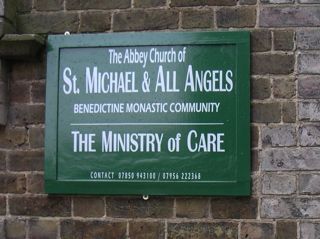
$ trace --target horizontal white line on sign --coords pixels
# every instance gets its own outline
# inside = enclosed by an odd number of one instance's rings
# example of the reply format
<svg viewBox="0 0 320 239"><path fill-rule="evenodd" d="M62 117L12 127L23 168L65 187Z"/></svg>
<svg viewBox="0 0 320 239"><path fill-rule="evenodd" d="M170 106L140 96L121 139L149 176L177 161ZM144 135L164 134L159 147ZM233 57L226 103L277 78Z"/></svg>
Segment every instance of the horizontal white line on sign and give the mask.
<svg viewBox="0 0 320 239"><path fill-rule="evenodd" d="M224 123L72 123L69 125L74 126L107 126L109 125L113 126L130 125L155 125L153 126L158 125L194 125L224 125Z"/></svg>

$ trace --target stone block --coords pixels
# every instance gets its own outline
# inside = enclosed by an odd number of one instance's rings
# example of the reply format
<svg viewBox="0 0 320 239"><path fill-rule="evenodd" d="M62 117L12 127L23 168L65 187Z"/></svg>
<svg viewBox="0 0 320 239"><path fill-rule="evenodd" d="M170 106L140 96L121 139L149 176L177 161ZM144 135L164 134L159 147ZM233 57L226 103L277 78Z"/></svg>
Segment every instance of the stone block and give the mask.
<svg viewBox="0 0 320 239"><path fill-rule="evenodd" d="M8 169L11 171L41 171L43 170L44 160L44 155L43 151L11 151L8 155Z"/></svg>
<svg viewBox="0 0 320 239"><path fill-rule="evenodd" d="M114 17L113 30L117 32L120 31L131 31L152 30L175 29L179 28L178 27L179 17L179 12L175 10L155 9L157 10L147 10L135 9L137 10L123 11L115 12Z"/></svg>
<svg viewBox="0 0 320 239"><path fill-rule="evenodd" d="M209 216L209 202L207 198L177 198L176 201L176 217L193 218L205 218Z"/></svg>
<svg viewBox="0 0 320 239"><path fill-rule="evenodd" d="M240 5L255 5L257 2L257 0L241 0L239 1Z"/></svg>
<svg viewBox="0 0 320 239"><path fill-rule="evenodd" d="M27 192L34 194L44 194L44 175L40 173L32 173L27 175Z"/></svg>
<svg viewBox="0 0 320 239"><path fill-rule="evenodd" d="M64 0L35 0L35 6L36 10L41 11L55 11L62 10L63 8L63 4Z"/></svg>
<svg viewBox="0 0 320 239"><path fill-rule="evenodd" d="M32 82L31 87L31 102L36 103L44 103L45 101L45 83L44 81L40 81L38 82Z"/></svg>
<svg viewBox="0 0 320 239"><path fill-rule="evenodd" d="M40 127L30 127L29 130L29 139L30 147L33 148L43 148L44 146L44 128Z"/></svg>
<svg viewBox="0 0 320 239"><path fill-rule="evenodd" d="M17 82L15 83L11 83L9 89L9 99L11 103L29 103L30 101L30 83L26 82Z"/></svg>
<svg viewBox="0 0 320 239"><path fill-rule="evenodd" d="M38 105L26 104L17 104L9 106L9 110L8 120L11 124L15 125L19 125L34 124L44 123L45 119L45 109L44 105L36 104Z"/></svg>
<svg viewBox="0 0 320 239"><path fill-rule="evenodd" d="M262 144L265 146L279 147L280 146L292 146L296 145L296 131L294 126L288 125L279 125L277 126L266 126L262 127L261 132Z"/></svg>
<svg viewBox="0 0 320 239"><path fill-rule="evenodd" d="M320 126L318 125L302 125L301 127L300 125L298 132L298 136L299 142L301 146L319 146L320 144Z"/></svg>
<svg viewBox="0 0 320 239"><path fill-rule="evenodd" d="M297 62L297 69L299 73L308 74L320 74L320 54L318 53L311 53L307 52L309 53L302 53L298 55ZM320 9L319 12L320 14Z"/></svg>
<svg viewBox="0 0 320 239"><path fill-rule="evenodd" d="M166 6L166 0L135 0L134 3L134 7L139 8L158 7Z"/></svg>
<svg viewBox="0 0 320 239"><path fill-rule="evenodd" d="M171 0L170 6L173 7L186 7L199 6L203 6L207 5L212 6L229 6L236 5L237 1L235 0Z"/></svg>
<svg viewBox="0 0 320 239"><path fill-rule="evenodd" d="M281 121L281 106L279 102L274 102L270 103L253 103L251 109L251 116L252 122L261 123L277 123Z"/></svg>
<svg viewBox="0 0 320 239"><path fill-rule="evenodd" d="M130 239L138 239L142 238L149 239L160 239L165 238L165 227L164 223L160 222L138 222L134 221L129 223L129 233Z"/></svg>
<svg viewBox="0 0 320 239"><path fill-rule="evenodd" d="M87 221L69 220L65 220L61 222L61 239L76 239L80 238L84 239L103 238L126 238L126 234L127 222L119 222L97 221Z"/></svg>
<svg viewBox="0 0 320 239"><path fill-rule="evenodd" d="M292 194L296 192L296 178L294 175L290 175L278 174L273 173L271 174L267 174L263 176L262 185L262 193L265 194L274 194L278 195L285 194Z"/></svg>
<svg viewBox="0 0 320 239"><path fill-rule="evenodd" d="M269 30L263 29L259 29L257 30L253 30L250 35L251 37L250 41L251 43L251 48L252 52L261 52L270 51L271 49L271 33Z"/></svg>
<svg viewBox="0 0 320 239"><path fill-rule="evenodd" d="M57 238L58 228L58 222L54 220L49 219L49 220L36 219L32 219L31 221L30 219L29 225L30 229L29 230L29 238L32 239L44 239L42 238L49 239L55 239Z"/></svg>
<svg viewBox="0 0 320 239"><path fill-rule="evenodd" d="M9 219L5 220L5 227L4 225L5 233L5 238L8 239L25 239L26 237L26 221L22 219L12 218L14 219Z"/></svg>
<svg viewBox="0 0 320 239"><path fill-rule="evenodd" d="M299 192L302 194L312 194L312 195L316 194L320 194L320 175L318 174L303 174L299 175Z"/></svg>
<svg viewBox="0 0 320 239"><path fill-rule="evenodd" d="M261 100L269 98L271 94L271 86L270 79L268 78L260 78L256 79L254 78L252 79L251 80L251 98L253 99L257 99Z"/></svg>
<svg viewBox="0 0 320 239"><path fill-rule="evenodd" d="M206 239L210 238L221 239L235 239L239 237L237 237L238 231L238 227L237 223L230 222L230 223L226 222L216 223L187 222L185 223L168 223L168 239L185 238L189 238Z"/></svg>
<svg viewBox="0 0 320 239"><path fill-rule="evenodd" d="M298 104L299 120L318 121L320 120L320 102L318 101L314 102L299 102Z"/></svg>
<svg viewBox="0 0 320 239"><path fill-rule="evenodd" d="M260 7L259 23L260 27L313 27L320 26L320 6L286 6L282 7L278 6L273 6L269 7Z"/></svg>
<svg viewBox="0 0 320 239"><path fill-rule="evenodd" d="M320 99L320 77L316 76L308 76L306 77L302 77L298 78L298 92L299 98L306 99Z"/></svg>
<svg viewBox="0 0 320 239"><path fill-rule="evenodd" d="M80 27L79 31L82 32L104 32L111 29L111 13L107 13L102 11L86 11L81 13L80 18L81 19L80 23Z"/></svg>
<svg viewBox="0 0 320 239"><path fill-rule="evenodd" d="M283 122L286 123L292 123L296 122L296 103L294 102L283 102L282 105L282 112Z"/></svg>
<svg viewBox="0 0 320 239"><path fill-rule="evenodd" d="M277 239L298 238L297 237L297 223L294 221L287 221L279 220L281 221L277 221L276 227L276 231Z"/></svg>
<svg viewBox="0 0 320 239"><path fill-rule="evenodd" d="M274 79L273 82L273 94L275 98L280 98L289 99L293 98L296 94L296 86L295 79L291 78L288 78L284 79Z"/></svg>
<svg viewBox="0 0 320 239"><path fill-rule="evenodd" d="M257 215L258 203L257 199L255 198L250 198L242 197L244 198L238 197L240 198L213 198L211 201L211 207L212 217L215 219L255 219Z"/></svg>
<svg viewBox="0 0 320 239"><path fill-rule="evenodd" d="M263 198L261 204L261 218L270 218L274 219L275 218L306 219L311 219L319 217L320 209L320 199L304 198Z"/></svg>
<svg viewBox="0 0 320 239"><path fill-rule="evenodd" d="M102 197L74 197L73 200L73 214L74 216L83 217L103 217L105 214L105 205L104 198Z"/></svg>
<svg viewBox="0 0 320 239"><path fill-rule="evenodd" d="M124 197L106 197L106 214L108 217L125 218L171 218L173 215L173 198L159 198L153 197L147 201L145 201L141 198L132 197L128 198Z"/></svg>
<svg viewBox="0 0 320 239"><path fill-rule="evenodd" d="M292 30L276 30L273 32L274 36L274 50L289 51L293 50L294 46L294 31Z"/></svg>
<svg viewBox="0 0 320 239"><path fill-rule="evenodd" d="M257 239L272 239L276 238L274 236L275 232L274 231L274 227L272 223L242 223L241 226L241 234L240 238L246 239L244 238Z"/></svg>
<svg viewBox="0 0 320 239"><path fill-rule="evenodd" d="M261 162L261 167L263 171L271 171L304 170L320 170L320 162L319 158L320 156L320 149L312 147L305 147L303 148L299 148L267 149L262 150L259 154L259 158Z"/></svg>
<svg viewBox="0 0 320 239"><path fill-rule="evenodd" d="M287 4L294 3L294 0L260 0L261 3L268 4Z"/></svg>
<svg viewBox="0 0 320 239"><path fill-rule="evenodd" d="M216 21L217 19L217 26L223 28L236 27L234 28L249 27L254 27L256 23L256 7L247 6L245 7L225 8L221 8L217 10Z"/></svg>
<svg viewBox="0 0 320 239"><path fill-rule="evenodd" d="M297 36L296 34L297 40L297 48L299 49L312 50L316 50L320 49L320 32L317 30L319 29L302 29L297 31ZM319 1L317 0L316 0L314 1Z"/></svg>
<svg viewBox="0 0 320 239"><path fill-rule="evenodd" d="M40 13L36 13L20 15L17 18L17 28L20 33L35 33L39 34L58 33L64 33L65 31L74 32L78 31L79 22L79 18L77 13L69 12L64 12L60 12Z"/></svg>
<svg viewBox="0 0 320 239"><path fill-rule="evenodd" d="M25 127L15 127L5 126L7 127L0 128L0 147L5 148L24 148L26 145L27 147L27 131Z"/></svg>
<svg viewBox="0 0 320 239"><path fill-rule="evenodd" d="M254 54L252 55L251 66L251 73L255 75L270 74L288 74L293 73L294 69L294 61L295 63L294 55L290 54Z"/></svg>
<svg viewBox="0 0 320 239"><path fill-rule="evenodd" d="M69 10L80 10L97 9L101 9L105 10L112 9L117 9L130 8L131 6L131 0L66 0L66 9Z"/></svg>
<svg viewBox="0 0 320 239"><path fill-rule="evenodd" d="M188 29L193 28L209 28L213 27L213 22L214 22L213 18L214 14L212 10L210 9L190 9L182 11L182 28Z"/></svg>
<svg viewBox="0 0 320 239"><path fill-rule="evenodd" d="M28 216L54 217L71 217L71 202L70 198L66 197L55 197L33 196L21 196L17 197L9 197L9 210L11 215Z"/></svg>
<svg viewBox="0 0 320 239"><path fill-rule="evenodd" d="M300 225L300 239L318 239L320 234L320 223L304 222L303 221Z"/></svg>
<svg viewBox="0 0 320 239"><path fill-rule="evenodd" d="M25 175L21 174L0 174L0 191L1 193L5 193L22 194L26 192L26 180Z"/></svg>

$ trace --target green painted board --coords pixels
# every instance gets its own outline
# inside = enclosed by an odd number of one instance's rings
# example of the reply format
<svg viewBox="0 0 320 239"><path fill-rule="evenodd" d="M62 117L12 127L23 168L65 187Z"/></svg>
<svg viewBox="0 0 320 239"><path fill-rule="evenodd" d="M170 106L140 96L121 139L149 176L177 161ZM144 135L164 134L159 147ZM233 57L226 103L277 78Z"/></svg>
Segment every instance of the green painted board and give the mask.
<svg viewBox="0 0 320 239"><path fill-rule="evenodd" d="M48 37L47 52L46 119L45 160L45 189L47 193L67 194L174 195L250 195L250 108L249 85L250 48L249 32L149 32L147 33L134 33L63 35L53 35Z"/></svg>

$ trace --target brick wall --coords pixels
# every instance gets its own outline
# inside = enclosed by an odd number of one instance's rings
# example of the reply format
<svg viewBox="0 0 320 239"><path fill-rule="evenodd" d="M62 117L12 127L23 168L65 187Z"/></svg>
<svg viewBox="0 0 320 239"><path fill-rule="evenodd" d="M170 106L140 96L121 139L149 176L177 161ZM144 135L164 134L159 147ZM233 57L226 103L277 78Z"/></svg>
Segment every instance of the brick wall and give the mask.
<svg viewBox="0 0 320 239"><path fill-rule="evenodd" d="M145 202L139 197L111 197L49 196L43 193L44 136L45 54L33 61L11 61L8 67L9 105L8 125L0 127L0 238L131 238L249 238L253 239L282 238L320 238L320 60L320 0L123 0L17 0L17 32L22 33L56 34L68 31L72 33L85 32L107 32L157 30L191 31L200 29L211 30L246 29L251 31L251 78L252 166L253 192L251 197L238 198L230 197L153 197Z"/></svg>

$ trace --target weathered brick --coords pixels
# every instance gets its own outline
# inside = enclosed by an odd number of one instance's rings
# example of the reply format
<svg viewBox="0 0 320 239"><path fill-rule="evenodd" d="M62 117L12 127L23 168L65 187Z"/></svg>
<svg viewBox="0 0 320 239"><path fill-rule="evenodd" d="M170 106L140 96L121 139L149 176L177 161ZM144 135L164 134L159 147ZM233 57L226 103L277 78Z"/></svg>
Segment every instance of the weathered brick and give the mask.
<svg viewBox="0 0 320 239"><path fill-rule="evenodd" d="M185 29L192 28L209 28L213 26L213 11L210 9L187 9L189 10L184 10L182 13L182 28L187 28Z"/></svg>
<svg viewBox="0 0 320 239"><path fill-rule="evenodd" d="M272 239L276 238L274 236L275 232L274 231L274 227L272 223L242 223L241 226L241 238L246 239L244 238L257 239Z"/></svg>
<svg viewBox="0 0 320 239"><path fill-rule="evenodd" d="M36 0L35 2L35 6L36 10L41 11L49 11L62 10L63 8L63 4L64 0Z"/></svg>
<svg viewBox="0 0 320 239"><path fill-rule="evenodd" d="M252 106L251 114L251 118L253 122L262 123L277 123L281 121L281 107L280 103L276 102L272 102L274 103L253 103Z"/></svg>
<svg viewBox="0 0 320 239"><path fill-rule="evenodd" d="M21 196L17 197L9 197L9 209L11 215L32 216L55 217L55 216L59 217L66 217L71 216L71 202L70 198L66 197L52 197L36 196L32 196L24 197Z"/></svg>
<svg viewBox="0 0 320 239"><path fill-rule="evenodd" d="M293 72L294 70L294 55L282 54L254 54L252 55L251 66L251 70L252 74L289 74Z"/></svg>
<svg viewBox="0 0 320 239"><path fill-rule="evenodd" d="M320 72L320 54L318 53L301 53L300 55L299 53L297 60L298 64L297 69L299 73L301 73L308 74L306 73L315 74L319 74ZM320 14L320 11L319 12Z"/></svg>
<svg viewBox="0 0 320 239"><path fill-rule="evenodd" d="M298 134L298 139L301 146L319 146L320 144L320 126L318 125L303 125L299 127Z"/></svg>
<svg viewBox="0 0 320 239"><path fill-rule="evenodd" d="M103 238L109 238L113 239L120 238L126 238L126 222L118 222L96 221L86 221L70 220L66 220L61 222L61 239L76 239L80 238L84 239Z"/></svg>
<svg viewBox="0 0 320 239"><path fill-rule="evenodd" d="M142 238L149 239L160 239L165 238L165 227L164 223L158 222L130 222L129 229L129 233L130 239L138 239Z"/></svg>
<svg viewBox="0 0 320 239"><path fill-rule="evenodd" d="M13 151L8 154L8 169L11 171L39 171L43 170L44 156L43 151Z"/></svg>
<svg viewBox="0 0 320 239"><path fill-rule="evenodd" d="M320 159L319 161L320 153L320 149L316 148L312 148L305 147L307 148L294 148L272 149L265 149L259 153L259 158L261 162L261 166L263 171L275 171L298 170L320 170Z"/></svg>
<svg viewBox="0 0 320 239"><path fill-rule="evenodd" d="M22 219L19 219L16 218L12 219L7 219L5 222L5 238L10 239L25 239L26 237L26 221Z"/></svg>
<svg viewBox="0 0 320 239"><path fill-rule="evenodd" d="M258 155L258 150L251 150L251 170L254 172L259 171L260 165L260 163Z"/></svg>
<svg viewBox="0 0 320 239"><path fill-rule="evenodd" d="M106 198L106 215L110 217L136 218L143 217L143 218L147 217L154 218L169 218L173 216L173 199L169 198L152 198L147 201L144 201L140 198L135 198L133 197L129 198L121 197L117 198L113 197L111 198Z"/></svg>
<svg viewBox="0 0 320 239"><path fill-rule="evenodd" d="M27 129L26 131L25 127L12 127L6 126L8 127L1 127L0 130L0 147L5 148L10 148L21 147L26 146L27 140Z"/></svg>
<svg viewBox="0 0 320 239"><path fill-rule="evenodd" d="M239 1L240 5L255 5L257 2L257 0L241 0Z"/></svg>
<svg viewBox="0 0 320 239"><path fill-rule="evenodd" d="M58 225L57 221L51 220L44 220L34 219L29 222L29 228L30 226L29 233L29 238L32 239L44 239L42 238L49 239L56 239L57 237Z"/></svg>
<svg viewBox="0 0 320 239"><path fill-rule="evenodd" d="M237 223L228 222L214 223L203 223L190 222L186 223L168 223L168 239L187 238L208 239L206 238L225 239L236 239L237 237L238 226Z"/></svg>
<svg viewBox="0 0 320 239"><path fill-rule="evenodd" d="M280 239L293 238L297 238L297 223L293 221L287 221L279 220L281 221L277 221L276 228L276 233L277 237L275 238Z"/></svg>
<svg viewBox="0 0 320 239"><path fill-rule="evenodd" d="M36 173L32 173L32 174L27 175L27 190L29 193L38 194L43 194L44 192L44 178L43 174Z"/></svg>
<svg viewBox="0 0 320 239"><path fill-rule="evenodd" d="M270 7L264 7L260 8L260 17L259 22L261 27L295 27L320 26L320 7L315 7L295 6L285 7L274 6Z"/></svg>
<svg viewBox="0 0 320 239"><path fill-rule="evenodd" d="M282 112L283 122L286 123L292 123L296 122L296 106L295 102L283 102L282 105Z"/></svg>
<svg viewBox="0 0 320 239"><path fill-rule="evenodd" d="M320 102L318 101L314 102L299 102L298 107L299 114L299 118L300 120L319 121L320 119Z"/></svg>
<svg viewBox="0 0 320 239"><path fill-rule="evenodd" d="M30 84L26 82L16 82L18 83L13 83L9 85L9 97L10 103L29 103L30 101Z"/></svg>
<svg viewBox="0 0 320 239"><path fill-rule="evenodd" d="M195 218L205 218L209 216L209 203L207 198L177 198L176 201L176 217Z"/></svg>
<svg viewBox="0 0 320 239"><path fill-rule="evenodd" d="M32 127L30 128L29 129L29 139L30 147L33 148L40 148L44 147L44 128L38 127Z"/></svg>
<svg viewBox="0 0 320 239"><path fill-rule="evenodd" d="M315 50L320 49L320 31L319 33L318 29L311 29L313 30L308 29L304 29L302 30L298 30L297 33L297 47L298 49ZM317 1L319 0L315 0Z"/></svg>
<svg viewBox="0 0 320 239"><path fill-rule="evenodd" d="M136 9L138 10L122 11L118 12L114 14L114 23L113 30L116 31L152 30L170 29L174 29L178 28L179 15L178 11L174 10L166 10L162 9L150 10L146 10Z"/></svg>
<svg viewBox="0 0 320 239"><path fill-rule="evenodd" d="M23 13L30 12L32 8L32 0L16 0L17 2L16 7L17 5L17 12L19 13Z"/></svg>
<svg viewBox="0 0 320 239"><path fill-rule="evenodd" d="M31 101L34 103L44 103L45 101L45 83L42 81L38 81L40 82L33 82L31 86Z"/></svg>
<svg viewBox="0 0 320 239"><path fill-rule="evenodd" d="M296 131L294 126L288 125L279 125L275 126L266 126L262 127L261 132L262 144L265 146L270 146L274 147L281 146L292 146L296 145Z"/></svg>
<svg viewBox="0 0 320 239"><path fill-rule="evenodd" d="M262 2L260 3L269 4L279 4L292 3L295 1L293 0L259 0Z"/></svg>
<svg viewBox="0 0 320 239"><path fill-rule="evenodd" d="M6 213L6 197L4 196L0 196L0 215L5 215Z"/></svg>
<svg viewBox="0 0 320 239"><path fill-rule="evenodd" d="M80 27L79 31L82 32L103 32L110 29L111 25L111 13L107 13L100 11L91 11L87 12L82 12L80 16L81 20L80 23Z"/></svg>
<svg viewBox="0 0 320 239"><path fill-rule="evenodd" d="M299 192L303 194L320 194L320 175L318 174L302 174L300 175L299 176Z"/></svg>
<svg viewBox="0 0 320 239"><path fill-rule="evenodd" d="M4 151L0 151L0 171L2 171L6 170L6 161L7 153Z"/></svg>
<svg viewBox="0 0 320 239"><path fill-rule="evenodd" d="M36 13L21 15L17 16L17 26L19 33L63 33L66 31L73 32L77 32L79 23L78 13L64 12L52 12L50 13Z"/></svg>
<svg viewBox="0 0 320 239"><path fill-rule="evenodd" d="M299 3L311 4L314 3L319 3L319 0L298 0Z"/></svg>
<svg viewBox="0 0 320 239"><path fill-rule="evenodd" d="M85 217L103 217L105 214L105 205L104 198L100 197L74 197L73 200L73 214L74 216Z"/></svg>
<svg viewBox="0 0 320 239"><path fill-rule="evenodd" d="M216 17L217 19L217 26L220 27L224 28L233 27L254 27L256 23L256 9L255 7L247 6L249 7L223 8L219 9L218 8Z"/></svg>
<svg viewBox="0 0 320 239"><path fill-rule="evenodd" d="M291 78L288 78L284 79L274 79L273 82L273 94L275 98L282 98L289 99L295 96L296 94L296 86L295 79Z"/></svg>
<svg viewBox="0 0 320 239"><path fill-rule="evenodd" d="M206 5L213 6L227 6L236 5L237 0L171 0L170 6L175 7L180 7L199 6L203 5L202 6Z"/></svg>
<svg viewBox="0 0 320 239"><path fill-rule="evenodd" d="M211 201L211 205L212 217L215 219L227 219L231 218L236 219L252 219L256 218L257 214L258 203L257 199L253 198L213 198Z"/></svg>
<svg viewBox="0 0 320 239"><path fill-rule="evenodd" d="M320 223L304 222L303 221L300 225L300 239L318 239L320 234Z"/></svg>
<svg viewBox="0 0 320 239"><path fill-rule="evenodd" d="M263 29L259 29L257 30L253 30L250 35L251 36L250 40L251 44L251 50L254 52L259 52L270 51L271 49L271 32L268 30Z"/></svg>
<svg viewBox="0 0 320 239"><path fill-rule="evenodd" d="M297 218L304 219L318 218L320 211L320 199L302 198L263 198L261 204L261 218Z"/></svg>
<svg viewBox="0 0 320 239"><path fill-rule="evenodd" d="M11 80L14 82L20 81L24 82L33 80L37 80L41 78L39 62L29 61L14 61L11 66Z"/></svg>
<svg viewBox="0 0 320 239"><path fill-rule="evenodd" d="M254 149L254 147L258 147L259 143L259 127L252 125L251 128L251 145Z"/></svg>
<svg viewBox="0 0 320 239"><path fill-rule="evenodd" d="M0 174L0 193L11 193L22 194L26 192L26 180L25 175L7 174Z"/></svg>
<svg viewBox="0 0 320 239"><path fill-rule="evenodd" d="M44 105L40 105L20 104L16 104L9 107L9 122L10 122L15 125L36 124L40 123L44 123L45 110Z"/></svg>
<svg viewBox="0 0 320 239"><path fill-rule="evenodd" d="M0 219L0 238L6 238L5 231L5 220L4 219Z"/></svg>
<svg viewBox="0 0 320 239"><path fill-rule="evenodd" d="M251 82L251 98L254 99L260 99L260 100L269 98L271 94L271 86L270 79L268 78L261 78L257 79L252 79Z"/></svg>
<svg viewBox="0 0 320 239"><path fill-rule="evenodd" d="M158 7L165 6L166 4L166 0L135 0L134 3L134 7L139 8Z"/></svg>
<svg viewBox="0 0 320 239"><path fill-rule="evenodd" d="M292 194L296 192L296 177L293 175L287 175L279 174L271 173L273 174L268 174L264 175L262 182L262 193L265 194L280 194L278 195L285 194Z"/></svg>
<svg viewBox="0 0 320 239"><path fill-rule="evenodd" d="M98 9L115 9L130 8L131 6L131 1L129 0L66 0L66 6L67 10L79 10Z"/></svg>
<svg viewBox="0 0 320 239"><path fill-rule="evenodd" d="M293 50L294 44L294 32L291 30L276 30L273 32L274 38L274 50L281 50L286 51Z"/></svg>
<svg viewBox="0 0 320 239"><path fill-rule="evenodd" d="M319 99L320 97L320 77L316 76L309 76L305 77L300 77L298 80L298 92L299 98L308 99Z"/></svg>

